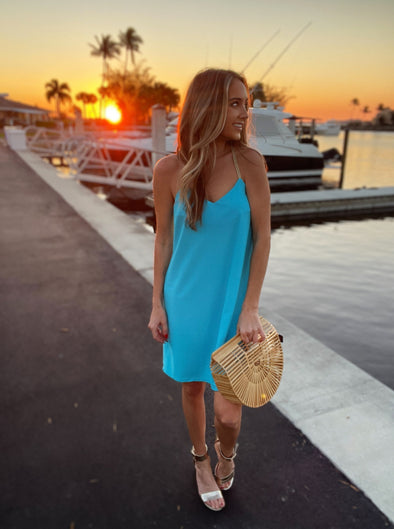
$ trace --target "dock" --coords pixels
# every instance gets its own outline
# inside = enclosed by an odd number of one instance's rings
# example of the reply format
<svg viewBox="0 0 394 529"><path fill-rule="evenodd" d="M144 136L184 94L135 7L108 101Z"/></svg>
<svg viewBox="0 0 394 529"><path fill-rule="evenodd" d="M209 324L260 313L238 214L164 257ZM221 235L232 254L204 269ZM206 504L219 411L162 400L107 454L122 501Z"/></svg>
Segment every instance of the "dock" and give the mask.
<svg viewBox="0 0 394 529"><path fill-rule="evenodd" d="M367 217L377 215L394 214L394 187L379 188L341 189L327 189L312 191L305 191L281 193L271 193L271 212L273 224L301 221L322 221L326 220Z"/></svg>
<svg viewBox="0 0 394 529"><path fill-rule="evenodd" d="M339 189L328 189L291 192L279 192L271 194L271 222L273 227L302 222L318 222L356 218L365 218L377 216L394 214L394 187L381 188ZM153 197L149 196L146 201L150 207L154 208Z"/></svg>
<svg viewBox="0 0 394 529"><path fill-rule="evenodd" d="M207 510L197 496L188 437L181 411L180 387L161 373L161 347L153 341L147 326L150 311L153 262L153 233L76 182L58 177L54 168L29 151L14 152L0 145L0 280L2 296L0 326L2 383L0 389L3 406L1 418L2 475L0 516L2 529L33 527L42 529L90 527L120 529L127 527L172 529L176 527L240 529L310 529L334 527L338 529L374 529L393 528L393 422L394 392L277 314L263 312L284 336L285 367L282 383L272 402L259 410L245 409L234 488L226 495L227 506L220 514ZM211 449L215 430L208 428L208 441ZM208 404L208 425L212 424L212 407Z"/></svg>

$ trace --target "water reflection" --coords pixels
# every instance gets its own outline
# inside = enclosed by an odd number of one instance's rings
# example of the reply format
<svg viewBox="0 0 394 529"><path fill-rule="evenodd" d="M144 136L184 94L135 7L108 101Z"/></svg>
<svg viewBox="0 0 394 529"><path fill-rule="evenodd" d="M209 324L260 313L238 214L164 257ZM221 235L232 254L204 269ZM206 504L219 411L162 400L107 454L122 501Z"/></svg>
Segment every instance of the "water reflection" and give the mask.
<svg viewBox="0 0 394 529"><path fill-rule="evenodd" d="M275 310L334 350L394 389L394 327L393 323L394 305L394 247L392 243L394 230L394 218L370 220L334 222L307 227L299 226L288 229L278 229L273 232L271 256L263 292L263 301L271 310Z"/></svg>
<svg viewBox="0 0 394 529"><path fill-rule="evenodd" d="M344 188L350 189L360 187L379 187L394 186L394 132L382 132L350 131L345 171ZM341 152L343 151L343 144L344 132L342 131L338 137L318 136L319 150L323 151L335 147ZM323 175L324 180L339 182L340 166L341 165L337 164L332 167L325 169Z"/></svg>

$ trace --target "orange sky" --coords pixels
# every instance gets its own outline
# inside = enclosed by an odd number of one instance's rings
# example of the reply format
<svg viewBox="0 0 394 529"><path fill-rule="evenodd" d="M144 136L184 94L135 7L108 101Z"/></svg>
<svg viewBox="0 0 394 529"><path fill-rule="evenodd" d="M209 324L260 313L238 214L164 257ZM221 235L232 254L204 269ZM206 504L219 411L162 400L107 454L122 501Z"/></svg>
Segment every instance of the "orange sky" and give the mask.
<svg viewBox="0 0 394 529"><path fill-rule="evenodd" d="M50 108L45 98L44 84L54 78L71 86L73 96L80 91L95 92L100 83L101 60L90 55L89 43L93 43L95 35L110 34L116 39L120 31L132 26L144 40L139 56L157 79L179 89L182 95L195 72L206 66L231 67L239 72L266 43L265 48L244 73L251 84L259 80L270 66L274 65L263 81L275 86L284 87L293 97L285 109L296 114L323 119L348 119L352 116L351 99L358 97L361 108L368 105L372 111L368 118L372 117L379 102L394 109L394 72L393 68L394 36L391 25L394 18L394 0L335 0L320 2L308 0L278 0L274 3L260 0L247 0L241 5L234 0L168 0L149 0L137 6L129 0L89 1L70 0L64 4L55 6L44 1L38 4L27 0L13 0L2 13L0 72L0 93L8 93L11 99ZM293 38L310 22L309 26L281 57L276 60ZM279 31L268 45L269 38Z"/></svg>

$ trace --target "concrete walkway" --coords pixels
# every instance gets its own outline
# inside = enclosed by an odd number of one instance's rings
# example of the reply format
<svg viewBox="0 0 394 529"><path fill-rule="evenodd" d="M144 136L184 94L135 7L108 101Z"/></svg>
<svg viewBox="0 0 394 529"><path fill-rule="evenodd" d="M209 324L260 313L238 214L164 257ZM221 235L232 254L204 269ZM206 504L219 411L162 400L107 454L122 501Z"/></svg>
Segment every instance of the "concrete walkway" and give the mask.
<svg viewBox="0 0 394 529"><path fill-rule="evenodd" d="M195 491L194 475L186 429L182 418L179 386L161 373L161 347L152 340L146 325L149 317L151 292L151 236L144 228L73 181L57 179L53 169L25 152L21 154L35 171L10 150L0 146L0 320L1 362L0 371L2 476L0 488L0 525L1 529L46 528L196 528L255 529L380 528L393 527L389 520L349 477L331 463L279 409L293 408L306 429L312 413L322 419L330 410L330 405L317 409L328 395L320 390L320 397L308 405L310 395L288 394L296 380L292 374L301 360L293 352L308 343L309 351L317 346L280 317L272 320L285 336L286 371L276 402L258 410L245 409L235 485L227 495L227 507L219 514L204 508ZM385 464L390 465L382 451L382 465L375 472L386 480ZM386 506L391 493L389 488L380 507L393 519ZM212 424L211 395L207 395L209 410L208 424ZM355 421L363 417L364 397ZM208 435L211 446L215 432L209 427ZM305 339L296 345L292 336ZM48 186L45 177L58 191Z"/></svg>

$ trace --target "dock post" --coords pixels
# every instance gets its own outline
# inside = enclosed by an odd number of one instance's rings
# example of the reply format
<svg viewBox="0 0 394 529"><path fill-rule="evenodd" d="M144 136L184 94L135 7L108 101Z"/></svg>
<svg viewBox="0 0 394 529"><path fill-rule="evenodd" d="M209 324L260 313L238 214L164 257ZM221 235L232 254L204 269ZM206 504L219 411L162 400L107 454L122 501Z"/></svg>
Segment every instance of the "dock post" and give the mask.
<svg viewBox="0 0 394 529"><path fill-rule="evenodd" d="M166 111L164 105L157 104L152 107L152 150L154 151L152 154L152 160L154 166L158 160L163 157L166 150L165 132L166 124Z"/></svg>
<svg viewBox="0 0 394 529"><path fill-rule="evenodd" d="M312 119L311 123L310 134L311 140L313 143L316 127L316 120L314 119Z"/></svg>
<svg viewBox="0 0 394 529"><path fill-rule="evenodd" d="M22 150L27 150L26 135L25 130L20 128L16 126L5 126L4 128L5 138L9 147L13 150L17 151Z"/></svg>
<svg viewBox="0 0 394 529"><path fill-rule="evenodd" d="M340 179L339 184L339 188L342 190L345 171L346 158L347 154L348 140L350 129L346 128L345 131L343 147L342 159L341 168Z"/></svg>

